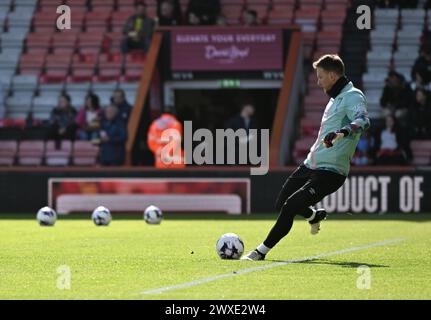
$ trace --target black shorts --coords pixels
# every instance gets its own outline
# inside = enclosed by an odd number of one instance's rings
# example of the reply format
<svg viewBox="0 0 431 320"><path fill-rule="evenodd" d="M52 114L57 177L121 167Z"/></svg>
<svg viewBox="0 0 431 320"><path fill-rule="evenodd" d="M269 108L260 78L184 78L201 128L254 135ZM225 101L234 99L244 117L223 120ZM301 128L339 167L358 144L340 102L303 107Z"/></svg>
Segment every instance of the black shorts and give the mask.
<svg viewBox="0 0 431 320"><path fill-rule="evenodd" d="M347 177L328 170L317 169L313 170L308 168L304 165L300 165L287 179L282 188L278 196L276 203L276 207L277 211L280 211L283 205L290 196L300 190L305 192L307 195L304 207L308 207L316 204L328 195L338 190L344 183Z"/></svg>

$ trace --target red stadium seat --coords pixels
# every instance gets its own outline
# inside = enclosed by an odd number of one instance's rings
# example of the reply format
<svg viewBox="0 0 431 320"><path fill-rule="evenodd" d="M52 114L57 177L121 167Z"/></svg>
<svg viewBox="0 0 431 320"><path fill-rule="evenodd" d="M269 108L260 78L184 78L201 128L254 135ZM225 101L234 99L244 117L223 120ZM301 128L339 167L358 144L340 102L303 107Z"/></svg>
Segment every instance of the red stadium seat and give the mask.
<svg viewBox="0 0 431 320"><path fill-rule="evenodd" d="M45 54L43 53L33 52L35 53L27 54L22 54L20 60L19 69L20 73L25 74L34 74L39 75L42 71L45 61Z"/></svg>
<svg viewBox="0 0 431 320"><path fill-rule="evenodd" d="M92 0L91 2L91 6L93 10L94 11L98 11L95 9L99 9L99 7L109 7L112 12L113 8L114 10L115 0Z"/></svg>
<svg viewBox="0 0 431 320"><path fill-rule="evenodd" d="M111 33L106 33L103 42L103 46L102 50L106 53L110 53L112 49L117 50L121 47L121 44L123 37L122 33L118 32L109 32Z"/></svg>
<svg viewBox="0 0 431 320"><path fill-rule="evenodd" d="M103 34L99 33L81 33L79 34L78 35L78 44L77 44L79 48L86 47L95 47L100 48L103 38Z"/></svg>
<svg viewBox="0 0 431 320"><path fill-rule="evenodd" d="M38 166L42 164L44 152L44 141L23 141L19 144L18 155L18 165Z"/></svg>
<svg viewBox="0 0 431 320"><path fill-rule="evenodd" d="M25 43L25 47L27 51L33 51L34 48L38 48L38 49L42 48L46 50L51 47L51 43L52 35L49 33L29 33L27 36Z"/></svg>
<svg viewBox="0 0 431 320"><path fill-rule="evenodd" d="M105 10L107 11L98 10L100 11L95 12L97 11L87 12L87 13L85 17L85 26L86 30L93 27L98 26L105 28L109 25L110 16L111 14L111 10ZM103 8L102 6L100 9Z"/></svg>
<svg viewBox="0 0 431 320"><path fill-rule="evenodd" d="M119 80L122 74L123 66L123 62L121 54L102 54L99 56L98 73L98 80L102 82L109 81Z"/></svg>
<svg viewBox="0 0 431 320"><path fill-rule="evenodd" d="M0 141L0 165L3 165L10 166L14 164L16 155L17 153L18 145L17 141L11 140L7 140L5 141Z"/></svg>
<svg viewBox="0 0 431 320"><path fill-rule="evenodd" d="M75 7L73 8L78 7L85 7L88 11L88 7L87 9L86 7L88 0L66 0L65 2L66 4L71 6L72 5Z"/></svg>
<svg viewBox="0 0 431 320"><path fill-rule="evenodd" d="M410 145L413 155L413 164L416 165L430 165L431 163L431 140L412 140Z"/></svg>
<svg viewBox="0 0 431 320"><path fill-rule="evenodd" d="M83 82L92 81L94 76L97 61L96 56L93 57L89 55L76 55L73 57L73 61L71 69L71 82Z"/></svg>
<svg viewBox="0 0 431 320"><path fill-rule="evenodd" d="M292 22L294 11L294 7L289 5L279 4L281 5L277 5L273 6L273 9L269 12L268 23L271 24L291 24Z"/></svg>
<svg viewBox="0 0 431 320"><path fill-rule="evenodd" d="M323 0L300 0L299 3L300 9L316 9L320 10L321 9Z"/></svg>
<svg viewBox="0 0 431 320"><path fill-rule="evenodd" d="M46 56L45 73L41 78L42 81L48 83L56 83L65 81L69 72L69 70L71 59L71 55L66 54L64 55L60 55L50 54Z"/></svg>
<svg viewBox="0 0 431 320"><path fill-rule="evenodd" d="M72 142L64 139L56 149L56 141L48 141L46 144L45 157L45 161L46 165L51 166L64 166L68 165L72 152Z"/></svg>
<svg viewBox="0 0 431 320"><path fill-rule="evenodd" d="M243 5L235 4L229 5L225 4L221 9L224 16L228 19L239 19L243 10Z"/></svg>
<svg viewBox="0 0 431 320"><path fill-rule="evenodd" d="M56 26L56 22L58 17L56 10L50 10L48 11L36 12L35 16L34 14L32 25L35 32L41 33L50 32L54 32Z"/></svg>
<svg viewBox="0 0 431 320"><path fill-rule="evenodd" d="M134 68L128 67L126 66L125 70L124 79L126 82L136 82L140 80L142 75L143 69L143 64L140 68L132 67Z"/></svg>
<svg viewBox="0 0 431 320"><path fill-rule="evenodd" d="M97 158L99 151L99 147L94 145L89 141L75 141L73 146L72 161L74 165L83 166L94 166L97 162Z"/></svg>

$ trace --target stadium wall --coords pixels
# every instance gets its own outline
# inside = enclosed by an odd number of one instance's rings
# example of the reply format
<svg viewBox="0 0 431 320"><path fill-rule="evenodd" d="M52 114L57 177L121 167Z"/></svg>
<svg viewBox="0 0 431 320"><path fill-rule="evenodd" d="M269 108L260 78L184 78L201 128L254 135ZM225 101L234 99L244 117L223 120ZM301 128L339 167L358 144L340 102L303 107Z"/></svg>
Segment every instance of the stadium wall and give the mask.
<svg viewBox="0 0 431 320"><path fill-rule="evenodd" d="M197 178L207 178L218 179L235 178L250 179L250 208L252 213L263 212L267 213L274 212L273 206L277 195L284 181L295 168L289 167L285 169L274 169L264 176L250 176L249 169L245 168L230 168L214 170L203 168L189 168L185 170L165 170L122 168L108 169L81 169L77 168L69 169L60 168L56 169L42 168L29 170L23 168L1 169L0 174L0 213L31 213L48 203L48 182L50 178ZM324 199L321 204L330 212L361 212L372 213L431 212L431 202L428 197L431 193L431 173L430 169L369 167L361 170L353 169L343 188L336 193Z"/></svg>

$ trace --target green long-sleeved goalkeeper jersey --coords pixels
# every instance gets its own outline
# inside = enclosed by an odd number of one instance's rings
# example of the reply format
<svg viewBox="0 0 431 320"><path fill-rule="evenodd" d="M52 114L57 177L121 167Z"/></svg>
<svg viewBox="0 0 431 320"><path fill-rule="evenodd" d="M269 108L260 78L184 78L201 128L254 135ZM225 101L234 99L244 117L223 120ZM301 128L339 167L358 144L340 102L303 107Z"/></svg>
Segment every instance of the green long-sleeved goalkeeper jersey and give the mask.
<svg viewBox="0 0 431 320"><path fill-rule="evenodd" d="M331 98L326 107L322 118L319 133L315 142L311 147L310 151L304 163L304 165L311 169L323 169L332 171L347 176L350 169L350 162L362 133L370 127L370 121L368 115L366 97L361 91L353 86L352 82L349 82L335 98ZM330 148L326 148L323 144L323 139L328 133L336 131L341 129L345 129L350 133L344 138L339 140Z"/></svg>

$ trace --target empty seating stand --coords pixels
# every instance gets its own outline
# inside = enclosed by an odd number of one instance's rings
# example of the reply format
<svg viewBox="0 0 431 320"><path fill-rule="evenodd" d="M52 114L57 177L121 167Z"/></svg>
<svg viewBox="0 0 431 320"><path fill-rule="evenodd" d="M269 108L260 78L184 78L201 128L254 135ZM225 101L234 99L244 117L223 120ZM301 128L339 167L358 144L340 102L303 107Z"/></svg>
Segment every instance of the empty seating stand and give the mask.
<svg viewBox="0 0 431 320"><path fill-rule="evenodd" d="M72 161L74 165L81 166L92 166L96 164L99 151L99 147L95 145L88 141L76 141L73 146L73 152Z"/></svg>
<svg viewBox="0 0 431 320"><path fill-rule="evenodd" d="M46 165L51 166L65 166L70 163L70 159L72 152L72 141L64 140L57 143L54 141L49 141L46 143L45 160Z"/></svg>
<svg viewBox="0 0 431 320"><path fill-rule="evenodd" d="M23 141L19 143L18 156L18 164L26 166L38 166L42 165L44 154L44 141Z"/></svg>
<svg viewBox="0 0 431 320"><path fill-rule="evenodd" d="M14 165L18 149L18 145L17 141L13 140L8 140L4 141L0 141L0 165L3 166L10 166Z"/></svg>
<svg viewBox="0 0 431 320"><path fill-rule="evenodd" d="M416 165L430 165L431 163L431 140L413 140L411 143L411 147L413 155L413 164Z"/></svg>

